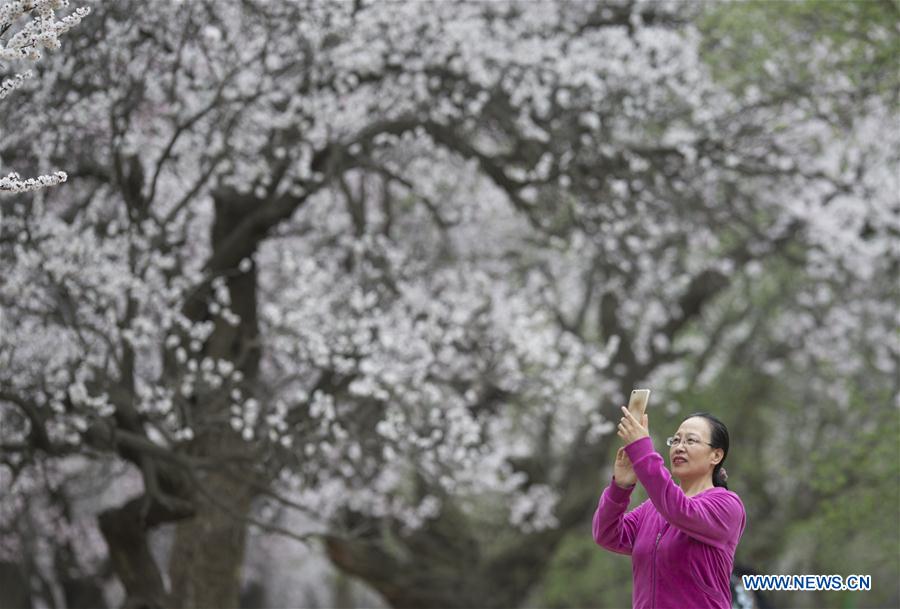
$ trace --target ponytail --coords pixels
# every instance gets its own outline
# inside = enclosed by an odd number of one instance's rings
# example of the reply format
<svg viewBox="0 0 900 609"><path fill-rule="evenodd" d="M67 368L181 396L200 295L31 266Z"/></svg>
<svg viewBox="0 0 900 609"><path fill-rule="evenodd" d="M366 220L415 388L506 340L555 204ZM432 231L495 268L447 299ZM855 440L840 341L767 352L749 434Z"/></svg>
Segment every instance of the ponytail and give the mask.
<svg viewBox="0 0 900 609"><path fill-rule="evenodd" d="M721 462L714 467L713 473L713 482L714 486L718 487L722 487L728 489L727 482L727 473Z"/></svg>

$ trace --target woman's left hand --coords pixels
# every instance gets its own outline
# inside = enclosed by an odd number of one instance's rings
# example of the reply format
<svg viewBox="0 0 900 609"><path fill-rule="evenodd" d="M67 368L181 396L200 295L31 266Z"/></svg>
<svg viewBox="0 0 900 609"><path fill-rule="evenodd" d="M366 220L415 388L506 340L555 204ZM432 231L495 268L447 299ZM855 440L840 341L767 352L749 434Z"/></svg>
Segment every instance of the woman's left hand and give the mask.
<svg viewBox="0 0 900 609"><path fill-rule="evenodd" d="M621 406L624 415L618 426L617 435L622 438L626 445L644 437L649 437L649 431L648 416L645 412L642 417L642 421L638 422L631 412L625 406Z"/></svg>

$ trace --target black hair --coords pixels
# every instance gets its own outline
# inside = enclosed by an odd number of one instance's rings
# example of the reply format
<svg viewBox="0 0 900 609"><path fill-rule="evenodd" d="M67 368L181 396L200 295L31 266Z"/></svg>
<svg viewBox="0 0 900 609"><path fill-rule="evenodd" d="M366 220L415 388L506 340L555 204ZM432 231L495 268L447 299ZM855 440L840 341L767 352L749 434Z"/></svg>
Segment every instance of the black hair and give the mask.
<svg viewBox="0 0 900 609"><path fill-rule="evenodd" d="M723 450L723 458L714 468L712 476L714 486L719 487L728 488L726 482L727 478L727 474L723 466L729 450L729 434L727 428L724 423L713 415L707 412L699 412L690 415L684 419L695 417L701 417L707 420L710 426L711 432L711 438L710 443L713 448L718 448Z"/></svg>

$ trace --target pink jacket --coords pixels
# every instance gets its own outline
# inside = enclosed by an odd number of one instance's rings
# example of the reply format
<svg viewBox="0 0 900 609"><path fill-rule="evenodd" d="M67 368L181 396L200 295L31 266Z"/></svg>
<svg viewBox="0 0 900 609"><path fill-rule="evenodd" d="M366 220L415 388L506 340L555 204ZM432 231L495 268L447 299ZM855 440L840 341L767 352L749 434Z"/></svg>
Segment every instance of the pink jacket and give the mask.
<svg viewBox="0 0 900 609"><path fill-rule="evenodd" d="M673 480L661 457L654 449L650 438L642 438L625 447L638 479L647 491L650 499L626 514L632 490L619 488L614 481L604 490L593 518L593 536L596 543L611 551L632 556L633 584L632 602L634 609L731 609L731 596L729 583L736 548L745 527L746 517L743 505L737 494L720 487L715 487L688 498Z"/></svg>

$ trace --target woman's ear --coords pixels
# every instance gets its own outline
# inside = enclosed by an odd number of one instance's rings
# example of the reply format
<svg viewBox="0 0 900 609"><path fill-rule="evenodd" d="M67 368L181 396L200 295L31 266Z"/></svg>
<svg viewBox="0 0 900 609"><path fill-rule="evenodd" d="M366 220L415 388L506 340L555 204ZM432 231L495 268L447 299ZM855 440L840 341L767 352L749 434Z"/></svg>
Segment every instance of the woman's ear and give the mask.
<svg viewBox="0 0 900 609"><path fill-rule="evenodd" d="M724 451L720 448L715 448L712 454L713 456L712 461L713 465L717 465L723 460L724 456Z"/></svg>

